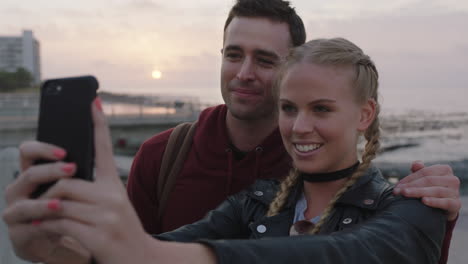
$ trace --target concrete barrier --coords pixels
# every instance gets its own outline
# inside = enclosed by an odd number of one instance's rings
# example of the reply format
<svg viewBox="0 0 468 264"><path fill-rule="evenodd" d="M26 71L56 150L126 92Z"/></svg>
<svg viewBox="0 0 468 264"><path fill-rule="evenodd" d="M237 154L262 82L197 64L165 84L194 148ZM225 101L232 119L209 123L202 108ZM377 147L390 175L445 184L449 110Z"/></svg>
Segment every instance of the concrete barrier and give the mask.
<svg viewBox="0 0 468 264"><path fill-rule="evenodd" d="M6 149L0 150L0 209L3 213L5 206L5 189L8 184L14 180L15 174L19 171L18 156L18 150L15 148L8 148ZM31 263L22 260L17 257L14 253L9 239L7 229L5 224L2 219L0 222L0 264L20 264Z"/></svg>

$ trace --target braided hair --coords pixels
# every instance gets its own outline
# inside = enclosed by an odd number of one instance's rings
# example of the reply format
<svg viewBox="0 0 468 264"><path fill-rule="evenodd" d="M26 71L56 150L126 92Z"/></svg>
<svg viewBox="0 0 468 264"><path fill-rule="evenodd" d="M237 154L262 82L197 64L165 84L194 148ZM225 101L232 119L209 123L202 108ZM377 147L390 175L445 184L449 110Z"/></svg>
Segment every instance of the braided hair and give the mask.
<svg viewBox="0 0 468 264"><path fill-rule="evenodd" d="M380 147L380 122L378 116L380 110L380 106L378 102L378 73L374 63L360 48L348 40L341 38L335 38L331 39L318 39L310 41L292 50L284 64L280 68L277 79L274 85L274 91L278 97L281 84L288 71L293 66L300 63L311 63L320 65L343 66L352 66L354 71L353 87L356 94L355 99L359 105L371 100L375 101L375 117L371 124L364 133L364 137L367 142L362 157L362 161L356 170L349 178L341 189L337 191L324 210L319 221L310 233L318 233L321 227L332 212L335 204L346 190L352 186L367 170L370 166L371 162L375 157ZM281 209L284 205L293 187L297 184L299 177L298 169L293 169L288 176L284 179L276 196L270 205L266 216L272 216L278 214Z"/></svg>

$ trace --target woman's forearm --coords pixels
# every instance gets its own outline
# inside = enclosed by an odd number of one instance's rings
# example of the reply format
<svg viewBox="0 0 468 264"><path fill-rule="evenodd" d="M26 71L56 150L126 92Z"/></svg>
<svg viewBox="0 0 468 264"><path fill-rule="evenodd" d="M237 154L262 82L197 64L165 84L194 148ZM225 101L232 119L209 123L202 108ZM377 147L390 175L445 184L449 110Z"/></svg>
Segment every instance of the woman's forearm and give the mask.
<svg viewBox="0 0 468 264"><path fill-rule="evenodd" d="M188 243L172 242L160 241L151 237L147 237L153 241L150 241L152 250L151 256L149 260L144 264L156 263L179 264L189 263L192 264L213 264L217 263L216 256L214 252L210 247L200 243Z"/></svg>

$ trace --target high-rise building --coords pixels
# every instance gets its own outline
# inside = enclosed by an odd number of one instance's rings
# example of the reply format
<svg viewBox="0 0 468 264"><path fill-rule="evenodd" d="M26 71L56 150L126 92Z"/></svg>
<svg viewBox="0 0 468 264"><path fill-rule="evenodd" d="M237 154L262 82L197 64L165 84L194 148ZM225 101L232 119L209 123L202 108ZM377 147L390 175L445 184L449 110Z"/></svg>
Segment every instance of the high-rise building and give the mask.
<svg viewBox="0 0 468 264"><path fill-rule="evenodd" d="M32 30L24 30L22 36L0 36L0 70L11 72L15 72L19 68L23 68L27 70L32 74L34 82L37 84L41 81L40 54L40 46L38 41L34 38Z"/></svg>

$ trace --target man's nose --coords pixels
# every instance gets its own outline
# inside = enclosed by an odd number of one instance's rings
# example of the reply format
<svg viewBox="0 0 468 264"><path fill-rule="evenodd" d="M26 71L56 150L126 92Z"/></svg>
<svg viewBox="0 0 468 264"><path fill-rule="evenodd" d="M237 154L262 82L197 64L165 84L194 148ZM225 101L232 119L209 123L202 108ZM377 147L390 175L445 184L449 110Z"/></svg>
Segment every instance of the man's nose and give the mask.
<svg viewBox="0 0 468 264"><path fill-rule="evenodd" d="M250 81L254 79L255 75L255 66L252 60L248 58L246 58L242 63L240 68L236 76L239 80L244 81Z"/></svg>

